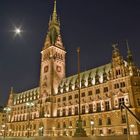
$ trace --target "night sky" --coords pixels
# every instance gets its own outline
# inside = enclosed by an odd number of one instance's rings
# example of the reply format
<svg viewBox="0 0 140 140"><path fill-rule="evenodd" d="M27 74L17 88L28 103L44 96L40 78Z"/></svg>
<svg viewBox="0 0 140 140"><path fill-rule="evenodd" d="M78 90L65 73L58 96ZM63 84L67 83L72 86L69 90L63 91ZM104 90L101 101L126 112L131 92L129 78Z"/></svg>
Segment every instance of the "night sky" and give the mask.
<svg viewBox="0 0 140 140"><path fill-rule="evenodd" d="M57 0L57 12L60 18L61 22L61 32L63 41L67 52L66 61L66 68L67 76L71 75L76 74L77 70L77 59L76 48L79 47L81 48L81 72L110 62L112 53L112 43L118 42L121 53L125 60L126 56L126 47L125 40L127 39L130 47L134 56L135 63L140 67L140 1L138 0ZM49 18L52 12L53 8L53 0L0 0L0 105L4 105L7 101L8 96L9 92L11 86L13 86L15 92L19 92L39 86L40 64L40 53L43 46L47 31ZM21 26L24 31L21 36L17 36L15 37L13 32L10 31L14 29L14 26Z"/></svg>

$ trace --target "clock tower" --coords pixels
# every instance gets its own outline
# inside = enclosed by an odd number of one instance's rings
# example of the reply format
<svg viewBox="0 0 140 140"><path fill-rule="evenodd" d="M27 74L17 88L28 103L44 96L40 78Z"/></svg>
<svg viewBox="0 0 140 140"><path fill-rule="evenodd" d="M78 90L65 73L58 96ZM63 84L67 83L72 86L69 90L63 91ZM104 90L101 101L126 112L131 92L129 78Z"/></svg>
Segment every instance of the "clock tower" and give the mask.
<svg viewBox="0 0 140 140"><path fill-rule="evenodd" d="M60 22L57 16L56 7L56 0L54 2L54 8L52 16L50 17L48 31L44 45L44 46L41 52L41 64L40 83L40 95L42 99L46 102L50 100L52 96L56 94L57 92L58 87L61 81L65 76L65 56L66 52L64 47L63 44L60 32Z"/></svg>

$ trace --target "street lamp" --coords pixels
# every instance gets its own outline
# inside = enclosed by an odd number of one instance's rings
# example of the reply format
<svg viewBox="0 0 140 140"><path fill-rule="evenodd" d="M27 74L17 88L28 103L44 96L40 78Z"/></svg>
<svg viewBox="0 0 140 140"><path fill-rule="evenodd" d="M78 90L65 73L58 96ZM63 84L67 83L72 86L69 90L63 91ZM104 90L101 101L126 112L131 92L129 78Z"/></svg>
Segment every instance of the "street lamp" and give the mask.
<svg viewBox="0 0 140 140"><path fill-rule="evenodd" d="M3 124L2 127L3 136L5 139L5 124Z"/></svg>
<svg viewBox="0 0 140 140"><path fill-rule="evenodd" d="M134 129L135 125L133 124L130 125L132 131L132 135L134 135Z"/></svg>
<svg viewBox="0 0 140 140"><path fill-rule="evenodd" d="M29 138L30 134L30 115L31 107L35 105L34 104L33 102L27 102L26 105L28 108L28 117L27 121L28 121L27 134L27 138Z"/></svg>
<svg viewBox="0 0 140 140"><path fill-rule="evenodd" d="M91 129L91 135L95 134L94 133L94 129L93 127L94 125L94 121L92 120L90 121Z"/></svg>

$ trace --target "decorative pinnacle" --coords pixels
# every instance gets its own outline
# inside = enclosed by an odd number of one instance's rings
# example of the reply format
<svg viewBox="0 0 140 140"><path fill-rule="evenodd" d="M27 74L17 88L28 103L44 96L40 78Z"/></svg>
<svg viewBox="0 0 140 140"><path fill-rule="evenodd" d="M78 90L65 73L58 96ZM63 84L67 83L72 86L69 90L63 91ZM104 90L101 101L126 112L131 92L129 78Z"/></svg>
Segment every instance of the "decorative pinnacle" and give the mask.
<svg viewBox="0 0 140 140"><path fill-rule="evenodd" d="M114 43L113 45L112 43L112 47L114 48L115 51L117 49L118 43Z"/></svg>
<svg viewBox="0 0 140 140"><path fill-rule="evenodd" d="M53 21L56 21L57 19L57 18L56 5L56 0L54 0L54 8L52 18Z"/></svg>
<svg viewBox="0 0 140 140"><path fill-rule="evenodd" d="M130 54L131 52L129 47L128 40L126 40L126 44L128 53Z"/></svg>
<svg viewBox="0 0 140 140"><path fill-rule="evenodd" d="M12 95L13 91L13 87L11 87L10 92Z"/></svg>

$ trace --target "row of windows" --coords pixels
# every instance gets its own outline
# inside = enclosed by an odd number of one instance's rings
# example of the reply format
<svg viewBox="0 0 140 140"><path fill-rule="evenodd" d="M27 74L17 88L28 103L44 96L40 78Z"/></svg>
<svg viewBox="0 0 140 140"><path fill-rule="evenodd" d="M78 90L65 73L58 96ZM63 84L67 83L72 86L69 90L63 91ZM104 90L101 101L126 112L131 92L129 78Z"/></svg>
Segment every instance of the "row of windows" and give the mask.
<svg viewBox="0 0 140 140"><path fill-rule="evenodd" d="M32 120L33 119L37 118L36 113L32 114L30 114L30 118L29 117L29 115L24 115L14 116L13 121L25 121L29 119Z"/></svg>
<svg viewBox="0 0 140 140"><path fill-rule="evenodd" d="M125 87L125 82L120 82L122 83L115 83L114 85L114 89L121 88Z"/></svg>
<svg viewBox="0 0 140 140"><path fill-rule="evenodd" d="M38 91L36 90L37 91L30 92L24 93L26 94L20 95L16 98L18 99L22 99L30 96L30 97L34 95L35 96L39 95L38 94Z"/></svg>
<svg viewBox="0 0 140 140"><path fill-rule="evenodd" d="M94 104L89 104L88 106L88 110L87 110L85 105L82 105L82 109L81 112L82 114L89 113L93 113L96 108L97 113L98 112L101 112L102 111L101 107L101 103L97 103L95 108L95 106L92 105ZM61 110L59 109L57 110L57 114L58 118L60 116L66 116L66 113L67 112L69 113L67 115L70 116L72 115L72 108L69 108L68 111L64 108L62 111L62 114L61 112L60 114ZM107 101L106 100L105 105L104 111L108 111L112 108L110 108L110 103L111 102ZM78 111L79 112L77 105L74 109L74 115L78 115Z"/></svg>
<svg viewBox="0 0 140 140"><path fill-rule="evenodd" d="M94 95L93 94L93 92L92 91L88 91L88 96ZM86 96L85 92L82 92L81 95L81 97L85 97ZM98 94L100 93L100 89L96 89L95 93ZM72 100L73 96L71 95L69 95L68 98L68 100ZM104 87L104 92L108 92L108 87ZM78 93L77 95L76 93L74 97L75 99L79 97ZM66 101L66 96L62 98L62 101ZM61 102L61 98L59 98L58 97L57 102Z"/></svg>
<svg viewBox="0 0 140 140"><path fill-rule="evenodd" d="M12 125L11 128L13 131L26 131L29 127L31 131L32 129L35 130L36 128L36 124L30 124L30 126L28 125L20 125L18 126Z"/></svg>
<svg viewBox="0 0 140 140"><path fill-rule="evenodd" d="M19 99L21 100L17 99L13 102L15 103L14 104L24 103L30 101L35 100L39 98L39 95L36 96L34 96L29 98Z"/></svg>
<svg viewBox="0 0 140 140"><path fill-rule="evenodd" d="M76 128L77 126L78 128L78 121L74 122L70 121L69 122L65 123L67 122L61 122L63 123L58 122L57 124L57 128L63 128L72 127L74 124ZM106 119L106 125L111 125L112 123L111 119L112 118L108 117ZM122 115L121 119L121 123L126 123L126 119L125 115ZM86 125L90 123L89 122L85 120L82 120L82 125L84 126L88 126ZM98 125L103 125L103 122L102 118L99 118L98 121ZM93 121L92 119L91 121ZM93 125L95 125L94 123Z"/></svg>

